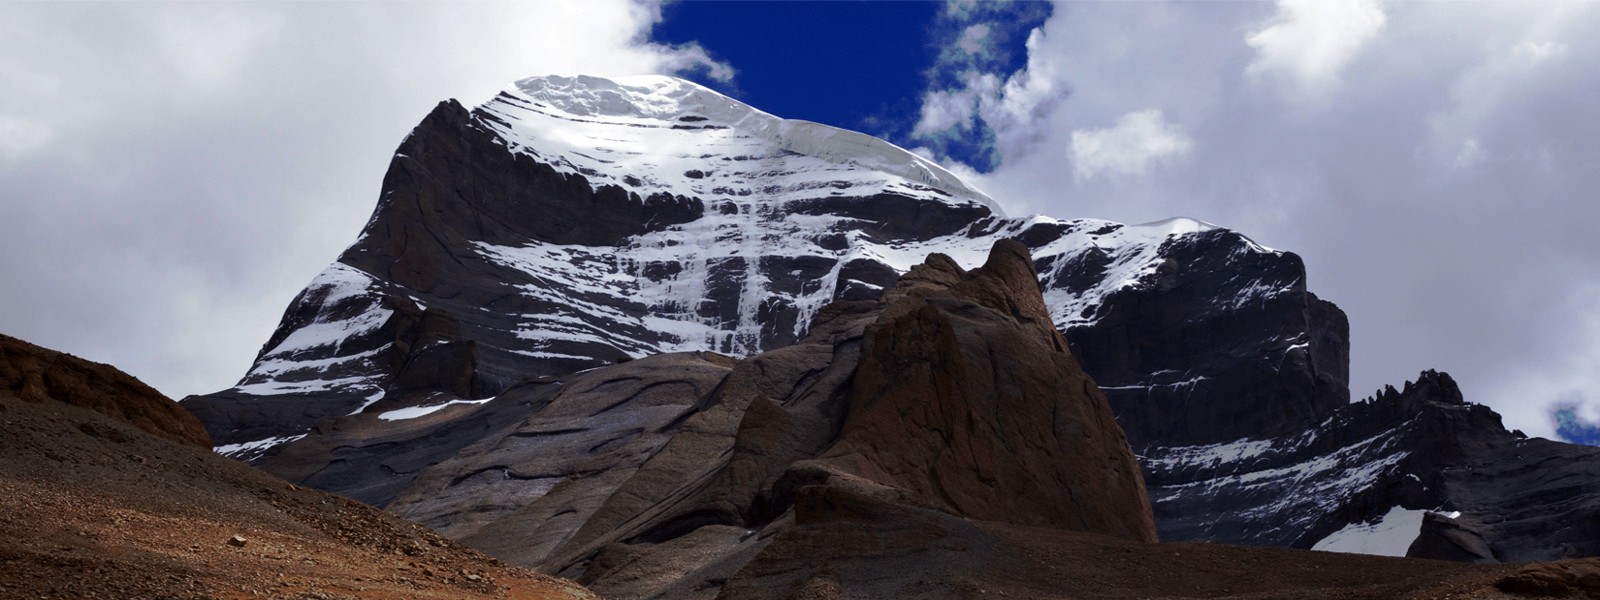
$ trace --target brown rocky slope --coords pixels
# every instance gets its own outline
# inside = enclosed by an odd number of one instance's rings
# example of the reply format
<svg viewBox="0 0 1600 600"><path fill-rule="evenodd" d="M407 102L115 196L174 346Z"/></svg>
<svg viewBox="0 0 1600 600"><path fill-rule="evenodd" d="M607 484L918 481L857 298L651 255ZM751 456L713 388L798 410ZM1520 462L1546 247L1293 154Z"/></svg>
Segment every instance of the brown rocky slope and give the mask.
<svg viewBox="0 0 1600 600"><path fill-rule="evenodd" d="M359 503L294 485L212 453L197 420L160 394L117 370L7 338L0 338L0 481L0 598L481 598L580 599L594 596L575 584L506 565L406 521Z"/></svg>
<svg viewBox="0 0 1600 600"><path fill-rule="evenodd" d="M210 449L212 442L201 423L188 412L153 388L112 366L85 360L0 334L0 394L8 393L24 401L35 403L54 401L95 411L161 437Z"/></svg>
<svg viewBox="0 0 1600 600"><path fill-rule="evenodd" d="M1600 559L1507 566L1214 545L1154 543L1149 504L1126 442L1093 381L1084 375L1040 310L1026 251L1002 242L984 267L968 272L935 255L876 300L838 303L823 309L805 342L740 361L708 354L662 355L567 377L528 381L483 404L456 405L417 419L405 436L362 436L365 414L330 423L312 439L344 453L333 464L303 464L307 473L322 473L366 452L405 484L393 506L504 558L585 581L607 598L841 599L848 598L1600 598ZM51 399L28 401L0 390L0 598L593 598L574 584L501 564L424 529L347 500L299 488L196 447L154 436L102 413ZM418 440L455 439L436 460Z"/></svg>

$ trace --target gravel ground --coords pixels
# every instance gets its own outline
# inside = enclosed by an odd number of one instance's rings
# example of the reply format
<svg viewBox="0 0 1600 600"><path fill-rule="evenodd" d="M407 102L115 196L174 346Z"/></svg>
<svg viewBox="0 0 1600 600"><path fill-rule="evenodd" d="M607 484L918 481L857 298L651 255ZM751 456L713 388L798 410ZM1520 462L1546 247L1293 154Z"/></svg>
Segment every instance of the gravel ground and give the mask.
<svg viewBox="0 0 1600 600"><path fill-rule="evenodd" d="M375 599L438 598L584 599L595 597L572 582L509 566L372 507L313 490L300 488L203 449L159 438L95 412L55 402L24 402L6 393L0 400L0 598L165 598L176 599L231 598Z"/></svg>

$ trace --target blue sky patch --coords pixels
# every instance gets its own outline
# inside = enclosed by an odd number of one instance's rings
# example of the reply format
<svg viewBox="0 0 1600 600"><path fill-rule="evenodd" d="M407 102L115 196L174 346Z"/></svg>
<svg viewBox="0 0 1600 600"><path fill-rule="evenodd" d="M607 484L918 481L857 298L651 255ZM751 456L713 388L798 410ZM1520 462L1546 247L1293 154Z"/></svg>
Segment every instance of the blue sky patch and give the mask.
<svg viewBox="0 0 1600 600"><path fill-rule="evenodd" d="M1572 402L1563 402L1551 406L1550 416L1555 428L1555 432L1558 438L1568 442L1593 446L1600 446L1600 422L1583 417L1578 413L1580 405Z"/></svg>
<svg viewBox="0 0 1600 600"><path fill-rule="evenodd" d="M1051 14L1051 4L1040 2L804 2L772 1L768 2L670 2L663 7L662 20L652 31L652 41L671 45L697 42L717 60L730 63L737 73L731 82L718 82L704 73L686 73L688 78L781 117L809 120L872 134L909 148L925 147L941 158L951 158L988 171L998 162L993 152L993 133L977 118L971 124L929 134L917 130L926 93L962 85L971 73L989 73L1002 79L1026 65L1026 36Z"/></svg>

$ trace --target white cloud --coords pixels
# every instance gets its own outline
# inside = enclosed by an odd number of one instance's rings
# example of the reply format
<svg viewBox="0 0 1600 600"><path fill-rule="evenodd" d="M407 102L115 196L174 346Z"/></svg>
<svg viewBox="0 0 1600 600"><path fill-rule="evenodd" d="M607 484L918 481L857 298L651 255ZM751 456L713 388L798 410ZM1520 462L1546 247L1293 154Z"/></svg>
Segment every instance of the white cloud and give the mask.
<svg viewBox="0 0 1600 600"><path fill-rule="evenodd" d="M1455 165L1459 168L1468 168L1473 166L1484 160L1484 151L1477 140L1469 138L1462 142L1454 160Z"/></svg>
<svg viewBox="0 0 1600 600"><path fill-rule="evenodd" d="M1053 106L1057 98L1050 77L1030 77L1028 73L1052 67L1049 56L1033 51L1042 33L1034 26L1048 17L1050 6L1038 3L1004 2L948 2L935 25L935 39L945 46L928 72L932 85L923 95L920 115L910 137L926 144L938 155L945 156L953 149L985 162L1027 140L1026 124ZM1026 33L1027 66L1013 73L1008 71L1015 55L1014 41Z"/></svg>
<svg viewBox="0 0 1600 600"><path fill-rule="evenodd" d="M150 65L168 67L185 88L209 92L248 78L251 65L284 29L286 15L277 12L248 10L217 5L185 6L157 5L152 12L152 30L159 49L158 58ZM170 74L150 72L146 76L159 78Z"/></svg>
<svg viewBox="0 0 1600 600"><path fill-rule="evenodd" d="M1600 348L1593 340L1600 313L1593 282L1600 281L1600 204L1592 202L1600 151L1600 54L1600 3L1367 3L1342 6L1369 17L1342 25L1317 18L1317 5L1161 2L1074 3L1060 7L1030 40L1028 69L1000 76L1007 82L976 114L994 129L1001 160L988 174L968 174L1011 214L1035 213L1139 223L1183 214L1236 228L1267 245L1297 252L1307 264L1309 289L1344 308L1351 322L1351 391L1358 398L1434 367L1456 376L1469 400L1488 404L1530 435L1551 435L1547 404L1570 389L1593 389ZM1137 140L1161 136L1111 136L1110 130L1163 132L1178 123L1190 150L1143 163ZM1120 127L1123 119L1159 106L1163 119ZM1082 155L1070 169L1062 161L1068 152ZM1054 100L1024 111L1031 98ZM1255 46L1240 42L1257 31Z"/></svg>
<svg viewBox="0 0 1600 600"><path fill-rule="evenodd" d="M1278 0L1276 14L1267 26L1250 34L1245 41L1258 52L1246 71L1253 76L1277 75L1288 78L1303 92L1314 94L1326 89L1336 82L1340 71L1363 47L1383 30L1387 19L1380 0Z"/></svg>
<svg viewBox="0 0 1600 600"><path fill-rule="evenodd" d="M1024 68L1006 78L1003 86L997 93L984 96L984 102L980 106L980 112L986 123L995 130L997 151L1003 156L1020 152L1038 139L1034 125L1055 109L1064 96L1066 86L1061 82L1059 57L1041 49L1047 44L1045 31L1036 29L1030 33L1026 43L1028 58Z"/></svg>
<svg viewBox="0 0 1600 600"><path fill-rule="evenodd" d="M955 45L966 53L975 55L986 52L988 40L992 28L986 23L978 23L969 26L964 30Z"/></svg>
<svg viewBox="0 0 1600 600"><path fill-rule="evenodd" d="M0 190L0 281L23 284L0 286L0 332L119 366L172 396L209 392L229 386L242 374L296 292L353 240L370 213L393 147L436 103L453 97L474 106L517 78L545 73L619 75L698 69L724 79L733 73L695 44L670 47L645 42L660 13L656 4L617 0L574 2L440 3L0 3Z"/></svg>
<svg viewBox="0 0 1600 600"><path fill-rule="evenodd" d="M0 167L4 167L6 163L18 161L31 154L49 143L54 134L54 130L49 124L34 118L10 115L0 115Z"/></svg>
<svg viewBox="0 0 1600 600"><path fill-rule="evenodd" d="M1533 39L1554 34L1552 28L1559 19L1545 18L1513 41L1487 44L1479 62L1459 74L1450 86L1450 103L1448 107L1430 114L1427 119L1432 132L1432 144L1438 162L1447 163L1463 168L1480 164L1487 156L1481 140L1488 133L1483 129L1493 126L1503 114L1505 104L1526 93L1530 84L1548 76L1552 70L1560 70L1568 49L1567 44L1547 39ZM1451 148L1458 148L1452 157Z"/></svg>
<svg viewBox="0 0 1600 600"><path fill-rule="evenodd" d="M1018 153L1039 140L1038 131L1032 126L1054 109L1065 94L1056 76L1058 64L1050 54L1035 50L1044 43L1044 33L1036 29L1029 34L1026 44L1029 54L1025 68L1008 75L970 71L966 73L963 84L953 88L929 91L924 96L919 120L912 133L913 139L930 140L957 135L974 136L979 121L994 136L992 149L1000 156Z"/></svg>
<svg viewBox="0 0 1600 600"><path fill-rule="evenodd" d="M913 137L924 139L953 131L968 131L972 129L977 106L977 95L969 88L951 90L941 90L931 91L925 94L920 111L920 115L912 133Z"/></svg>
<svg viewBox="0 0 1600 600"><path fill-rule="evenodd" d="M969 73L965 85L960 88L930 91L925 94L918 121L912 133L913 137L921 139L931 139L943 135L957 134L972 131L980 105L991 102L1001 85L1000 79L992 74Z"/></svg>
<svg viewBox="0 0 1600 600"><path fill-rule="evenodd" d="M1166 121L1161 110L1147 109L1123 115L1112 128L1073 131L1070 136L1069 151L1073 161L1074 176L1080 180L1100 175L1125 175L1144 174L1155 163L1183 156L1189 153L1193 145L1192 141L1181 129Z"/></svg>
<svg viewBox="0 0 1600 600"><path fill-rule="evenodd" d="M711 58L706 50L696 43L670 46L655 45L652 47L662 53L658 70L670 73L697 71L704 71L710 78L724 83L732 81L737 72L731 65Z"/></svg>
<svg viewBox="0 0 1600 600"><path fill-rule="evenodd" d="M973 13L977 12L980 6L979 0L947 0L944 7L944 11L947 16L954 18L963 19L970 18Z"/></svg>

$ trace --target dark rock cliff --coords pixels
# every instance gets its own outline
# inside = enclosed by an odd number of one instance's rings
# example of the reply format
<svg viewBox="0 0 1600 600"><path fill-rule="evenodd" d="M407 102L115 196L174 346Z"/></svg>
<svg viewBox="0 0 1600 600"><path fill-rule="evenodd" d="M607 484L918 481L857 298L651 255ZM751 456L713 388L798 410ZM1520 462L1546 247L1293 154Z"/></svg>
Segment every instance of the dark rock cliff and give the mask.
<svg viewBox="0 0 1600 600"><path fill-rule="evenodd" d="M1600 449L1528 437L1504 429L1499 416L1487 407L1466 402L1453 378L1429 370L1397 390L1392 387L1369 399L1340 407L1323 422L1300 433L1203 447L1159 448L1146 455L1148 482L1162 531L1180 539L1207 539L1235 543L1310 548L1341 530L1378 522L1395 509L1425 511L1419 529L1407 534L1406 543L1377 549L1400 555L1457 560L1516 562L1600 555L1600 529L1591 518L1600 508Z"/></svg>
<svg viewBox="0 0 1600 600"><path fill-rule="evenodd" d="M1105 390L1136 449L1148 445L1189 445L1230 441L1251 436L1297 433L1314 426L1348 401L1349 325L1342 310L1307 291L1305 266L1297 255L1244 251L1254 243L1232 231L1216 230L1173 239L1160 247L1161 264L1147 286L1130 286L1108 295L1095 310L1096 322L1090 326L1068 328L1065 332L1074 352ZM1093 264L1066 272L1075 278L1096 271Z"/></svg>
<svg viewBox="0 0 1600 600"><path fill-rule="evenodd" d="M1095 533L1152 542L1156 534L1136 462L1102 395L1076 362L1048 318L1025 246L1007 240L996 245L986 265L968 272L936 254L875 301L843 301L823 308L804 342L737 361L710 354L661 354L567 377L529 380L480 405L449 406L387 426L371 413L345 417L263 461L297 480L375 502L514 563L534 565L577 578L605 596L642 597L691 589L713 592L784 530L812 523L868 518L891 541L928 521L972 519Z"/></svg>

